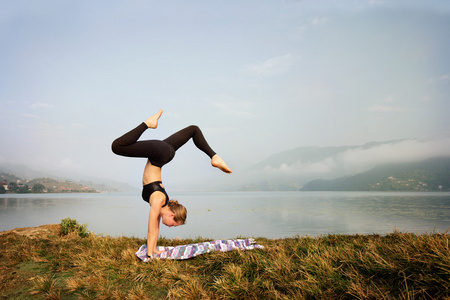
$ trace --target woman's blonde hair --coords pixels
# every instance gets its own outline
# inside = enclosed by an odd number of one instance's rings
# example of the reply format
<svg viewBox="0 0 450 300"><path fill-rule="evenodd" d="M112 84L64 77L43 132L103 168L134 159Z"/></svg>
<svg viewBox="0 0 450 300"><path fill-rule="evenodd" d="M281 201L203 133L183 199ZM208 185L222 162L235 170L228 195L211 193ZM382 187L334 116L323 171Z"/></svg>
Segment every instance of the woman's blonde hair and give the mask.
<svg viewBox="0 0 450 300"><path fill-rule="evenodd" d="M185 207L183 205L179 204L177 200L170 200L168 204L168 206L175 215L174 218L175 221L181 225L185 224L187 216L187 211Z"/></svg>

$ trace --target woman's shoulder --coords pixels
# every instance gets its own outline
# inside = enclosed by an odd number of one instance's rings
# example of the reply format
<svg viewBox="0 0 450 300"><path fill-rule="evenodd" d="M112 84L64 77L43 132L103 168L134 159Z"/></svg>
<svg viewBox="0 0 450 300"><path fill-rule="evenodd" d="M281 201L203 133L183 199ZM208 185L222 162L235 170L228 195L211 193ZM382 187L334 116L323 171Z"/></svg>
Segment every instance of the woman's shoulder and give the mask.
<svg viewBox="0 0 450 300"><path fill-rule="evenodd" d="M166 202L166 196L163 192L157 191L156 191L151 194L149 204L152 206L156 206L161 207L165 206Z"/></svg>

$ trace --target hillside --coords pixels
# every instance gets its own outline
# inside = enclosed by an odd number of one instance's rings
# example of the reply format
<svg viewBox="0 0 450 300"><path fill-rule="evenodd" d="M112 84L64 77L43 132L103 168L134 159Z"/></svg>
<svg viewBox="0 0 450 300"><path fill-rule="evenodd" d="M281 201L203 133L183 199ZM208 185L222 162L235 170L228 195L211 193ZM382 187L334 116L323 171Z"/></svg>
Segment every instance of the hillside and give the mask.
<svg viewBox="0 0 450 300"><path fill-rule="evenodd" d="M308 165L322 162L327 159L333 158L334 160L338 160L338 158L348 151L362 151L375 149L377 148L400 144L412 140L406 139L401 140L397 140L382 142L370 142L363 145L351 146L329 147L300 147L290 150L274 154L249 168L250 171L259 171L263 169L271 168L278 169L284 166L304 165Z"/></svg>
<svg viewBox="0 0 450 300"><path fill-rule="evenodd" d="M404 163L384 165L378 166L368 171L356 175L343 177L332 180L326 180L320 179L309 182L300 190L305 191L450 191L450 158L435 158L413 163Z"/></svg>
<svg viewBox="0 0 450 300"><path fill-rule="evenodd" d="M435 166L430 169L426 166L426 173L419 175L401 175L407 180L414 178L418 182L394 183L393 179L382 179L391 177L393 171L384 169L391 165L396 169L400 163L414 167L414 163L426 161L433 158L450 156L450 140L443 138L435 139L405 139L380 142L371 142L361 145L333 147L301 147L271 155L240 173L233 174L233 181L229 179L228 186L240 191L290 191L301 190L304 186L309 185L304 190L320 190L324 189L331 190L339 189L356 190L369 190L365 185L374 184L371 190L437 190L435 186L431 187L427 186L417 187L420 181L418 177L427 178L425 184L432 185L429 172L434 172ZM362 177L358 176L354 178L357 174L361 174L372 170L372 172ZM442 178L445 182L445 173ZM379 171L383 174L375 174ZM411 186L416 183L415 188ZM351 184L346 182L350 180Z"/></svg>
<svg viewBox="0 0 450 300"><path fill-rule="evenodd" d="M70 176L66 174L52 173L42 170L35 170L23 165L3 162L0 165L0 173L13 175L16 179L6 180L8 182L15 182L19 180L23 182L33 180L37 178L51 178L57 181L65 182L69 181L77 184L81 186L86 186L93 190L104 192L121 192L134 191L136 188L124 183L109 179L91 177L89 173L83 174L71 174Z"/></svg>
<svg viewBox="0 0 450 300"><path fill-rule="evenodd" d="M88 185L74 182L66 180L58 180L50 178L38 178L29 180L20 178L12 174L6 173L0 173L0 177L1 185L0 193L40 193L44 192L53 193L93 193L101 191Z"/></svg>

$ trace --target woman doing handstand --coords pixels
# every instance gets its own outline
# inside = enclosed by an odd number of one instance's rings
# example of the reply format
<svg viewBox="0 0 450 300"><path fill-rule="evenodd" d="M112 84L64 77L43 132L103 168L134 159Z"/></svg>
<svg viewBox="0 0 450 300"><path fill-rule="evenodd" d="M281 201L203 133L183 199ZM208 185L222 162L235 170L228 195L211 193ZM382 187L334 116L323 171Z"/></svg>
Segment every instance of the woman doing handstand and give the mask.
<svg viewBox="0 0 450 300"><path fill-rule="evenodd" d="M130 157L142 157L148 159L144 171L142 196L143 200L150 204L150 209L148 226L147 243L148 255L157 254L161 254L156 249L160 222L170 227L184 224L186 219L187 212L186 208L175 200L170 200L162 184L161 172L161 168L173 159L175 152L191 138L196 146L210 157L212 166L216 167L227 173L231 173L231 171L225 163L210 147L204 137L199 127L192 125L177 132L164 140L153 140L137 141L146 129L151 128L155 129L158 125L158 121L163 111L161 110L146 120L137 127L115 140L112 144L112 151L118 155Z"/></svg>

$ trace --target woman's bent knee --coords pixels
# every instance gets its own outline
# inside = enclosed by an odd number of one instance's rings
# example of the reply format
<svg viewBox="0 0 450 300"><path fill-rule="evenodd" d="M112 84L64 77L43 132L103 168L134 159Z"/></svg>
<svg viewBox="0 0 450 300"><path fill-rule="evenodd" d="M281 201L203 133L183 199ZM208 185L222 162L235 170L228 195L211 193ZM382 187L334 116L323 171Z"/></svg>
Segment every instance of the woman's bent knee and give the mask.
<svg viewBox="0 0 450 300"><path fill-rule="evenodd" d="M121 146L117 139L112 143L111 148L112 152L119 155L121 151L120 152Z"/></svg>
<svg viewBox="0 0 450 300"><path fill-rule="evenodd" d="M191 125L187 127L194 132L201 132L200 128L196 125Z"/></svg>

